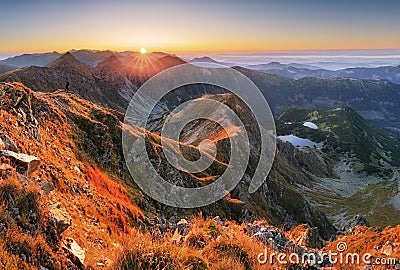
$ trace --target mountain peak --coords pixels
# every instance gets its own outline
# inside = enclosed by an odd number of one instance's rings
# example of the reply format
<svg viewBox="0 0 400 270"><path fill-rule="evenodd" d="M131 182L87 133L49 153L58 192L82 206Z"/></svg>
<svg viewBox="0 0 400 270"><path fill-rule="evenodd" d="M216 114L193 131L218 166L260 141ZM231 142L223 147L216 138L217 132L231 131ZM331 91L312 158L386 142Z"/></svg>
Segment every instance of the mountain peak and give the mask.
<svg viewBox="0 0 400 270"><path fill-rule="evenodd" d="M122 63L118 57L115 55L113 54L109 56L102 61L96 66L99 66L104 65L110 63L119 63L123 64Z"/></svg>
<svg viewBox="0 0 400 270"><path fill-rule="evenodd" d="M206 56L201 56L203 57L199 57L191 59L190 62L204 62L215 63L219 63L219 62L215 60L210 57Z"/></svg>
<svg viewBox="0 0 400 270"><path fill-rule="evenodd" d="M72 55L72 53L68 51L64 54L50 63L45 66L47 67L56 68L66 64L72 64L79 63L84 64L80 62Z"/></svg>
<svg viewBox="0 0 400 270"><path fill-rule="evenodd" d="M153 63L158 69L162 70L175 66L187 63L188 62L186 62L177 56L167 55L158 59Z"/></svg>
<svg viewBox="0 0 400 270"><path fill-rule="evenodd" d="M50 68L61 70L64 72L68 72L69 73L71 72L79 74L87 78L92 77L90 67L76 59L72 53L71 52L67 52L52 62L46 65L45 67Z"/></svg>
<svg viewBox="0 0 400 270"><path fill-rule="evenodd" d="M113 54L108 57L96 65L95 69L98 73L102 73L118 75L122 76L125 72L126 67L122 62L117 56Z"/></svg>

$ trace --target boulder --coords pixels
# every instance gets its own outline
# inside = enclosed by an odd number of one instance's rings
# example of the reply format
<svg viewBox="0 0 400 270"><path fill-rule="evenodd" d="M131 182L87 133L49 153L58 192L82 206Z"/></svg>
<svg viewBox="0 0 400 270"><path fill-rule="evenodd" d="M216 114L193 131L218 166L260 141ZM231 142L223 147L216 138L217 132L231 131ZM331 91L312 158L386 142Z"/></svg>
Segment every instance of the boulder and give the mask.
<svg viewBox="0 0 400 270"><path fill-rule="evenodd" d="M223 221L220 217L221 216L215 216L213 220L218 224L222 226L224 226L224 222Z"/></svg>
<svg viewBox="0 0 400 270"><path fill-rule="evenodd" d="M181 219L177 224L177 229L180 235L186 235L188 232L188 230L190 226L187 220L185 219Z"/></svg>
<svg viewBox="0 0 400 270"><path fill-rule="evenodd" d="M252 237L266 244L271 248L277 251L288 250L294 246L293 242L289 241L279 230L278 228L271 226L266 226L268 227L263 227L259 229L259 231L255 233Z"/></svg>
<svg viewBox="0 0 400 270"><path fill-rule="evenodd" d="M80 268L83 268L85 260L85 250L81 248L77 242L72 238L66 238L63 242L63 248L67 253L68 256L72 262Z"/></svg>
<svg viewBox="0 0 400 270"><path fill-rule="evenodd" d="M32 156L7 150L0 150L0 156L4 156L10 158L12 162L19 166L23 168L24 172L25 175L29 177L39 166L40 162L40 159L34 156Z"/></svg>
<svg viewBox="0 0 400 270"><path fill-rule="evenodd" d="M72 219L68 212L63 208L51 207L50 210L50 215L57 230L60 234L66 230L70 225L71 227Z"/></svg>

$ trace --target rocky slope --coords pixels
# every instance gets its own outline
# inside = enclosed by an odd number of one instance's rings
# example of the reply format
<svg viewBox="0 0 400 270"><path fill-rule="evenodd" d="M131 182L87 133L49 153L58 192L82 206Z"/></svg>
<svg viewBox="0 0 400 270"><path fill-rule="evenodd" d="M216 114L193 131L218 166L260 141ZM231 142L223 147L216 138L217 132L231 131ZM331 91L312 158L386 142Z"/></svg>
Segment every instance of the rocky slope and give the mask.
<svg viewBox="0 0 400 270"><path fill-rule="evenodd" d="M91 133L95 141L106 127L95 119L99 117L105 121L113 120L118 124L118 118L106 110L73 96L66 94L55 94L35 93L20 84L2 84L0 88L1 104L1 138L2 144L1 187L2 191L1 238L13 241L2 246L3 257L10 253L18 264L18 269L29 269L41 266L51 269L79 268L81 264L94 265L101 260L107 259L105 254L112 254L118 251L119 235L129 234L133 224L137 223L143 215L141 210L130 201L127 189L114 178L103 172L94 161L83 157L83 152L79 151L79 139L74 137L85 133L71 120L92 122L100 133ZM105 153L103 157L108 167L112 168L113 161ZM41 161L39 166L30 166L35 159ZM109 141L103 140L108 149L112 148ZM32 250L39 242L38 251Z"/></svg>
<svg viewBox="0 0 400 270"><path fill-rule="evenodd" d="M117 235L128 234L134 224L139 224L144 215L155 215L175 219L181 216L188 217L200 211L207 215L220 215L225 218L240 220L246 218L269 217L274 225L285 223L289 226L304 223L320 227L321 233L326 239L335 232L323 214L309 206L305 199L291 185L287 176L290 172L272 174L271 179L254 198L244 204L238 200L234 200L236 191L232 193L232 197L205 208L192 211L186 211L170 208L160 205L143 195L129 177L122 158L121 139L122 115L115 111L107 110L82 99L71 93L48 93L34 92L20 84L1 84L1 129L2 147L14 154L10 155L2 152L3 164L11 164L2 166L2 181L9 179L28 184L28 191L31 185L38 186L37 202L43 207L42 214L46 219L55 221L47 228L54 231L52 238L48 240L46 246L53 250L67 250L60 253L68 259L68 248L62 249L63 241L72 238L78 245L87 248L85 264L96 264L100 259L100 255L119 250L114 241L119 241ZM18 152L40 159L40 167L30 170L28 161L17 156ZM44 259L36 263L49 268L55 267ZM8 204L11 210L17 207L6 198L2 202ZM149 133L152 142L157 144L158 136ZM35 232L47 237L47 232L44 228ZM187 181L194 183L199 180L185 175ZM19 225L6 224L7 230ZM290 205L295 197L297 208ZM282 158L282 166L288 166ZM33 258L29 258L28 263L33 263ZM13 254L23 256L18 252ZM110 263L113 258L107 258Z"/></svg>
<svg viewBox="0 0 400 270"><path fill-rule="evenodd" d="M295 186L300 183L307 185L309 177L301 168L301 166L290 161L292 157L284 151L284 146L280 144L276 159L271 173L262 187L254 194L248 194L249 184L259 159L260 139L256 122L247 106L238 98L231 94L220 94L218 95L208 95L207 98L215 99L231 108L239 117L245 125L250 138L251 150L248 169L239 186L230 192L228 201L222 201L201 209L205 213L212 215L218 214L222 217L227 217L237 220L250 220L260 217L267 218L273 224L285 224L289 227L302 223L307 223L313 226L319 227L324 238L328 238L333 235L335 230L327 221L326 216L315 208L310 206L305 198ZM168 164L162 154L154 160L153 164L166 179L173 179L177 182L182 182L186 186L193 186L193 178L208 182L215 176L223 173L225 169L221 164L229 163L230 151L229 138L222 127L212 122L199 120L192 123L185 128L180 137L182 143L198 146L201 141L207 139L216 143L217 151L217 158L220 163L215 163L205 173L194 176L175 172L171 176L171 168L164 164ZM213 113L222 113L218 111L213 111L206 108L200 108L195 101L187 105L177 117L184 115L186 111L193 113L197 110L209 111L211 118ZM194 161L198 156L189 153L185 155ZM235 131L235 126L231 122L231 128ZM326 166L321 161L321 167Z"/></svg>
<svg viewBox="0 0 400 270"><path fill-rule="evenodd" d="M323 240L334 236L335 230L322 212L311 206L299 187L309 185L311 179L308 171L303 169L306 162L313 162L315 167L318 157L315 153L309 152L302 155L290 144L279 142L277 158L271 173L264 185L254 194L246 196L248 182L244 181L224 199L212 205L200 209L188 210L176 209L159 204L141 193L128 174L122 156L121 135L123 115L116 111L100 107L69 92L51 93L35 92L18 83L2 83L0 87L1 109L0 145L1 149L0 214L0 235L4 244L0 246L0 264L11 269L28 269L41 266L49 269L112 268L115 262L117 268L132 267L130 259L137 258L136 262L145 265L153 263L162 264L165 259L179 269L183 265L199 264L215 270L222 259L226 268L235 265L249 269L260 269L255 256L267 246L284 250L288 247L320 247L324 244ZM250 127L254 125L246 112L246 108L232 95L217 95L212 97L240 111ZM191 143L196 147L196 141L213 137L222 153L227 152L222 130L216 128L214 133L203 132ZM157 165L159 160L163 161L163 155L156 150L160 140L159 135L146 131L150 145L149 154ZM264 224L237 225L230 220L243 221L266 218L271 226ZM186 174L179 176L183 183L190 185L203 184L198 178ZM178 221L182 218L188 219L195 213L201 213L205 217L222 216L205 222L201 217L190 222ZM328 177L331 173L328 164L319 160L320 173ZM201 121L195 124L195 130L209 129L211 123ZM165 173L170 169L166 163L161 161L160 172ZM272 243L264 239L267 233L273 235ZM145 131L136 129L135 134L142 137ZM392 239L395 255L397 243ZM303 233L310 236L303 239L299 238ZM252 155L252 159L257 160L256 150ZM158 257L147 256L145 250ZM306 222L307 226L292 227ZM273 225L287 228L292 230L279 229ZM186 141L191 137L187 129ZM189 151L183 143L182 150ZM240 254L233 258L228 254ZM202 254L197 249L205 248ZM384 231L388 235L396 232ZM135 269L144 269L138 265Z"/></svg>
<svg viewBox="0 0 400 270"><path fill-rule="evenodd" d="M397 199L399 190L398 185L399 152L400 142L394 135L367 122L351 108L344 106L331 109L322 110L291 109L281 114L276 121L278 133L284 139L290 141L295 145L299 144L298 151L312 151L329 165L332 175L321 175L314 171L314 179L311 184L312 188L306 186L305 191L310 199L314 201L335 223L341 229L341 223L346 222L351 214L364 213L373 225L385 226L397 224L400 217ZM301 147L305 139L310 141L314 144ZM305 168L316 167L305 164Z"/></svg>

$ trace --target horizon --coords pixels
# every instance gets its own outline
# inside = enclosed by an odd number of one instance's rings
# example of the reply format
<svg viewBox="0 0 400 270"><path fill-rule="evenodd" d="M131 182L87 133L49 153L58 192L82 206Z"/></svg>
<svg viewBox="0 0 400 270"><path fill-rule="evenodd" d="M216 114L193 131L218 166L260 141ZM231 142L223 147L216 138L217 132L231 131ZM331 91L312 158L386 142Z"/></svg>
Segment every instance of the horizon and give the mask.
<svg viewBox="0 0 400 270"><path fill-rule="evenodd" d="M396 66L400 65L400 49L351 49L349 50L341 49L339 50L279 50L259 51L225 52L201 52L173 53L160 50L151 51L147 50L146 54L156 53L159 52L174 55L186 61L196 58L203 57L208 57L220 62L237 64L238 65L250 65L265 64L273 62L278 62L282 64L302 64L314 66L324 69L331 70L338 70L347 68L366 67L373 68L383 66ZM67 52L84 50L99 51L112 51L116 53L129 51L139 53L139 51L131 50L120 51L111 49L104 50L92 49L72 49L65 51L59 51L53 50L41 52L30 52L10 54L4 54L0 53L0 61L26 54L56 53L63 54Z"/></svg>
<svg viewBox="0 0 400 270"><path fill-rule="evenodd" d="M326 49L290 49L286 50L282 49L268 50L236 50L231 51L227 50L217 51L200 51L171 51L159 49L149 50L146 46L147 52L145 53L152 53L161 52L171 54L192 55L199 55L204 54L204 56L208 55L219 54L248 54L279 53L287 53L322 52L388 52L393 51L400 52L400 46L397 48L368 48L350 48L334 49L330 48ZM11 51L10 52L4 51L0 51L0 56L5 55L14 56L26 54L36 54L49 53L56 52L61 54L73 51L82 51L86 50L93 51L111 51L119 53L124 52L139 52L141 47L137 46L130 49L129 48L124 50L111 48L90 48L86 47L78 48L74 48L63 50L50 49L48 50L33 50Z"/></svg>

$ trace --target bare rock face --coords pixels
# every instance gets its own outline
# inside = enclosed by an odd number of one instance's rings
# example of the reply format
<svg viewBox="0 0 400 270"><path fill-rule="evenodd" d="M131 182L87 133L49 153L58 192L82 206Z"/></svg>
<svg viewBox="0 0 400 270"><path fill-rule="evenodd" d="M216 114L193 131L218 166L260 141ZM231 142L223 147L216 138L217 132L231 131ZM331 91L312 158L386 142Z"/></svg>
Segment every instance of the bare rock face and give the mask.
<svg viewBox="0 0 400 270"><path fill-rule="evenodd" d="M317 155L314 150L310 149L301 149L294 146L289 142L285 142L278 138L277 141L277 148L279 153L292 165L298 168L299 170L304 169L316 176L321 177L332 177L332 173L328 165L323 158Z"/></svg>
<svg viewBox="0 0 400 270"><path fill-rule="evenodd" d="M16 153L12 151L6 150L1 150L0 152L0 156L4 156L11 159L11 161L15 163L18 166L23 169L25 175L29 177L39 166L40 162L40 159L34 156L32 156L20 153Z"/></svg>
<svg viewBox="0 0 400 270"><path fill-rule="evenodd" d="M63 243L63 248L67 253L73 263L80 268L83 268L85 260L85 250L81 248L77 242L72 238L66 238Z"/></svg>

